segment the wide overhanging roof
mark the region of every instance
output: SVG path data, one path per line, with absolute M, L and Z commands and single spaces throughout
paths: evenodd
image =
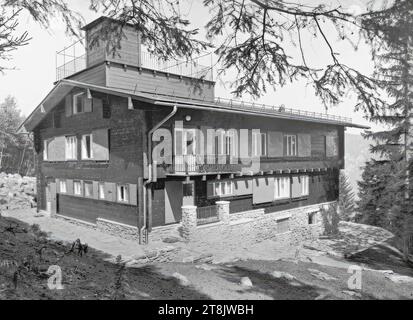
M 328 115 L 289 109 L 281 109 L 277 107 L 250 104 L 246 105 L 243 103 L 230 100 L 223 100 L 207 101 L 184 98 L 172 97 L 172 96 L 133 91 L 102 86 L 66 79 L 60 80 L 44 99 L 19 127 L 19 132 L 28 131 L 32 131 L 61 100 L 75 87 L 122 97 L 149 103 L 162 107 L 167 106 L 176 106 L 180 108 L 199 109 L 220 112 L 225 112 L 285 119 L 328 124 L 365 129 L 369 129 L 369 127 L 352 123 L 351 119 Z

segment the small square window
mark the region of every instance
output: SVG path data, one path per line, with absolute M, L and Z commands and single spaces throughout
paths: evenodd
M 82 195 L 82 185 L 81 181 L 75 181 L 73 182 L 74 190 L 74 194 L 80 196 Z
M 84 195 L 85 197 L 89 197 L 89 198 L 93 197 L 93 183 L 91 182 L 84 182 Z
M 104 198 L 105 200 L 105 187 L 104 183 L 99 183 L 99 191 L 98 196 L 99 194 L 99 199 L 103 200 Z
M 183 196 L 193 196 L 193 183 L 184 183 L 183 186 Z
M 59 184 L 60 192 L 61 193 L 67 193 L 67 187 L 66 180 L 60 180 Z
M 308 214 L 308 223 L 309 225 L 314 224 L 318 223 L 317 222 L 317 212 L 312 212 Z
M 125 185 L 118 185 L 117 189 L 118 197 L 118 201 L 121 202 L 127 202 L 129 201 L 128 192 L 128 187 Z

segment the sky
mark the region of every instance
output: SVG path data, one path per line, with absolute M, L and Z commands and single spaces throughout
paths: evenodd
M 19 21 L 18 32 L 27 30 L 32 38 L 29 44 L 13 52 L 12 59 L 8 65 L 14 66 L 17 70 L 7 70 L 4 74 L 0 74 L 0 102 L 9 95 L 14 96 L 17 100 L 18 105 L 24 115 L 29 115 L 38 105 L 53 87 L 53 83 L 56 79 L 56 52 L 73 43 L 76 39 L 66 35 L 63 23 L 57 20 L 52 21 L 47 31 L 31 20 L 28 15 L 22 15 Z M 288 108 L 294 108 L 319 112 L 326 112 L 321 102 L 314 94 L 312 88 L 307 86 L 304 81 L 289 84 L 275 91 L 270 90 L 256 102 L 272 105 L 279 105 L 283 104 Z M 372 73 L 372 63 L 369 48 L 365 45 L 361 45 L 357 51 L 336 37 L 335 30 L 328 30 L 327 35 L 333 39 L 333 44 L 341 60 L 362 72 L 368 74 Z M 183 0 L 182 12 L 192 23 L 192 27 L 200 29 L 200 39 L 204 34 L 204 26 L 208 19 L 208 12 L 203 6 L 201 0 Z M 315 40 L 309 35 L 303 35 L 303 41 L 309 61 L 315 65 L 321 65 L 327 63 L 330 58 L 328 49 L 320 40 Z M 338 106 L 329 109 L 328 113 L 352 118 L 354 123 L 371 126 L 373 130 L 381 129 L 363 118 L 363 113 L 354 111 L 355 98 L 350 95 Z M 89 1 L 81 0 L 68 0 L 69 6 L 82 14 L 86 22 L 91 22 L 102 14 L 91 11 L 88 7 Z M 233 80 L 236 75 L 230 72 L 216 85 L 216 96 L 227 98 L 232 98 L 227 82 Z M 340 4 L 345 8 L 359 12 L 364 11 L 366 0 L 331 0 L 335 5 Z M 293 56 L 299 53 L 298 48 L 291 45 L 285 46 Z M 347 132 L 359 134 L 361 130 L 349 128 Z M 302 4 L 306 2 L 314 5 L 317 1 L 301 0 Z M 251 101 L 251 97 L 245 96 L 242 100 Z

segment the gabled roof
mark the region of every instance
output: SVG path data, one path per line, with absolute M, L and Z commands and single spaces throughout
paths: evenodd
M 18 132 L 25 130 L 32 131 L 61 100 L 74 88 L 79 88 L 88 89 L 92 91 L 99 92 L 132 99 L 157 105 L 161 107 L 168 106 L 176 106 L 180 108 L 184 108 L 244 114 L 285 119 L 328 124 L 365 129 L 369 129 L 369 127 L 361 125 L 353 124 L 350 119 L 331 115 L 283 108 L 272 106 L 248 104 L 231 100 L 216 99 L 215 101 L 199 100 L 187 98 L 182 98 L 144 92 L 138 92 L 122 89 L 113 88 L 86 83 L 67 79 L 62 79 L 55 86 L 43 100 L 21 125 Z

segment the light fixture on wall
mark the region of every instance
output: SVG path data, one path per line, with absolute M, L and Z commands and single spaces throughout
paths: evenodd
M 190 115 L 186 115 L 185 117 L 185 121 L 189 122 L 190 120 L 191 122 L 191 116 Z

